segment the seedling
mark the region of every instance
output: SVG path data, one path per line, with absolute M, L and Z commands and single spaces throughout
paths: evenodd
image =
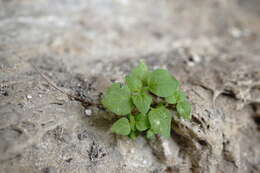
M 115 83 L 109 88 L 107 90 L 101 102 L 105 108 L 117 115 L 122 117 L 114 123 L 111 128 L 111 131 L 117 134 L 128 136 L 134 140 L 140 133 L 146 133 L 147 138 L 153 138 L 157 134 L 167 138 L 170 137 L 172 114 L 172 110 L 177 110 L 178 115 L 186 120 L 191 120 L 191 106 L 184 92 L 181 90 L 179 82 L 167 70 L 161 69 L 157 69 L 153 71 L 150 71 L 145 63 L 141 62 L 129 75 L 125 77 L 125 84 Z

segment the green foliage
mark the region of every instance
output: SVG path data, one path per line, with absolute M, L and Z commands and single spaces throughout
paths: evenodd
M 125 78 L 127 86 L 129 87 L 132 92 L 139 92 L 142 88 L 142 81 L 135 76 L 133 75 L 128 75 L 130 76 L 126 76 L 126 80 Z
M 173 92 L 173 94 L 165 98 L 166 101 L 171 104 L 177 104 L 179 102 L 188 100 L 187 99 L 185 93 L 179 90 L 177 90 Z
M 172 116 L 169 110 L 163 106 L 161 106 L 157 108 L 152 108 L 148 115 L 150 124 L 151 124 L 151 128 L 155 134 L 160 134 L 165 137 L 167 138 L 170 137 L 170 133 L 171 123 Z
M 146 137 L 149 139 L 153 139 L 155 136 L 154 132 L 150 129 L 146 132 Z
M 150 74 L 148 80 L 148 86 L 150 91 L 156 95 L 162 97 L 167 97 L 171 95 L 172 95 L 173 91 L 175 91 L 178 87 L 179 83 L 178 82 L 167 70 L 161 69 L 157 69 Z
M 177 105 L 177 111 L 181 117 L 182 117 L 187 120 L 191 119 L 191 104 L 189 102 L 185 101 L 180 101 L 182 102 L 178 102 Z
M 135 116 L 136 118 L 136 129 L 140 131 L 144 131 L 148 129 L 149 127 L 149 123 L 148 116 L 144 114 L 140 113 Z
M 144 81 L 147 74 L 149 72 L 148 69 L 147 65 L 143 62 L 141 62 L 137 67 L 133 69 L 132 74 L 132 75 L 136 77 L 142 81 Z
M 112 112 L 118 115 L 126 115 L 130 113 L 131 113 L 132 108 L 131 97 L 131 93 L 127 85 L 122 85 L 122 87 L 119 83 L 115 83 L 107 90 L 106 94 L 102 100 L 102 105 L 103 103 L 104 107 L 108 109 Z
M 136 124 L 135 118 L 131 113 L 128 118 L 129 118 L 129 121 L 132 132 L 133 131 L 137 130 L 136 129 L 135 123 Z
M 191 104 L 189 103 L 185 93 L 181 91 L 179 82 L 167 70 L 161 69 L 157 69 L 153 71 L 150 71 L 145 63 L 141 62 L 129 75 L 125 77 L 125 81 L 126 85 L 117 83 L 115 83 L 109 88 L 107 90 L 102 100 L 103 106 L 112 112 L 123 117 L 116 121 L 111 128 L 111 131 L 117 134 L 128 136 L 132 139 L 134 139 L 140 134 L 145 133 L 147 138 L 152 139 L 158 134 L 166 138 L 170 137 L 172 116 L 172 111 L 177 110 L 179 116 L 187 120 L 191 119 Z
M 134 104 L 141 113 L 146 114 L 150 108 L 150 106 L 152 102 L 152 97 L 153 96 L 149 95 L 148 91 L 144 89 L 145 90 L 143 90 L 136 94 L 132 95 L 132 100 Z
M 128 119 L 124 117 L 122 118 L 121 118 L 115 122 L 111 128 L 111 131 L 118 134 L 122 135 L 126 135 L 130 134 L 131 130 L 130 124 Z

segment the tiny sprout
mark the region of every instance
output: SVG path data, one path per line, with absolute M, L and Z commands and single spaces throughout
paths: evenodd
M 115 83 L 110 87 L 107 90 L 101 102 L 106 109 L 122 117 L 113 124 L 111 128 L 111 132 L 121 135 L 129 136 L 130 138 L 135 139 L 140 133 L 146 133 L 146 137 L 150 139 L 154 138 L 154 135 L 158 134 L 166 138 L 170 137 L 172 116 L 172 110 L 175 109 L 179 116 L 187 120 L 191 120 L 191 104 L 189 103 L 185 93 L 180 88 L 180 83 L 171 75 L 169 71 L 162 69 L 157 69 L 153 71 L 150 71 L 145 63 L 141 62 L 130 74 L 125 77 L 125 84 Z

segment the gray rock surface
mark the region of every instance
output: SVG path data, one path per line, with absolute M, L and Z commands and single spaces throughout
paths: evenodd
M 221 0 L 174 1 L 162 0 L 65 0 L 29 0 L 25 1 L 15 0 L 0 0 L 0 173 L 57 173 L 151 173 L 173 172 L 173 173 L 260 173 L 260 57 L 260 6 L 258 0 L 233 0 L 229 1 Z M 149 141 L 141 136 L 135 141 L 109 133 L 109 129 L 114 120 L 114 116 L 98 106 L 88 105 L 70 98 L 47 83 L 31 65 L 35 64 L 39 70 L 61 89 L 66 92 L 91 102 L 98 103 L 103 92 L 113 81 L 122 81 L 123 77 L 139 62 L 140 58 L 144 59 L 151 68 L 167 68 L 180 80 L 193 106 L 192 119 L 189 123 L 173 115 L 172 135 L 170 139 L 157 138 Z

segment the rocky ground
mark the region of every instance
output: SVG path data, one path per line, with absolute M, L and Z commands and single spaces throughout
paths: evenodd
M 151 173 L 171 172 L 176 173 L 260 173 L 260 18 L 260 1 L 256 0 L 200 0 L 194 1 L 188 0 L 69 0 L 0 0 L 0 173 L 7 173 Z M 109 129 L 113 121 L 113 116 L 101 107 L 88 105 L 70 98 L 65 94 L 52 87 L 50 83 L 46 82 L 32 66 L 33 64 L 49 79 L 64 91 L 88 101 L 98 103 L 105 89 L 114 81 L 120 81 L 139 62 L 140 58 L 144 59 L 151 68 L 167 68 L 180 80 L 193 106 L 192 120 L 188 122 L 174 117 L 172 139 L 158 139 L 149 141 L 142 136 L 135 141 L 109 133 Z

